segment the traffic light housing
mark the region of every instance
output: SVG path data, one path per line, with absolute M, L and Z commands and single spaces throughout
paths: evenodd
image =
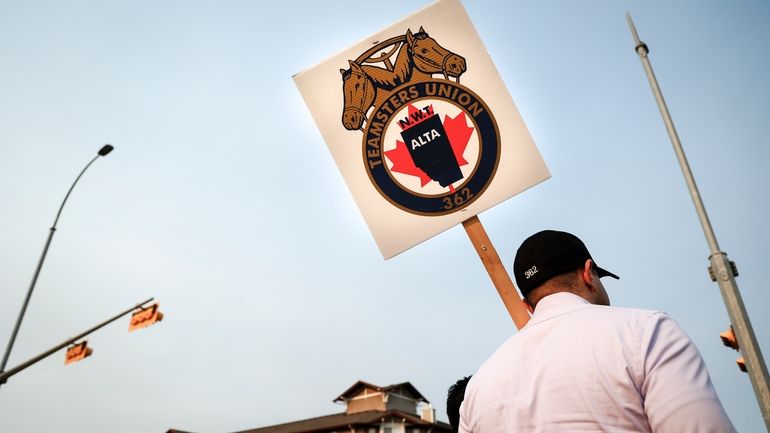
M 722 341 L 724 345 L 738 351 L 740 348 L 732 326 L 732 324 L 727 330 L 719 334 Z M 741 372 L 747 373 L 747 368 L 743 357 L 736 358 L 736 363 Z
M 159 310 L 159 304 L 156 303 L 148 307 L 140 309 L 132 314 L 128 330 L 131 331 L 149 326 L 163 319 L 163 315 Z
M 92 348 L 87 347 L 87 340 L 68 347 L 67 351 L 65 355 L 65 365 L 82 360 L 83 359 L 90 356 L 93 352 Z
M 739 350 L 739 345 L 732 326 L 730 326 L 727 330 L 719 334 L 722 341 L 724 345 L 731 348 L 735 350 Z
M 736 363 L 738 366 L 738 367 L 742 372 L 747 373 L 747 369 L 744 358 L 742 357 L 740 357 L 736 359 Z

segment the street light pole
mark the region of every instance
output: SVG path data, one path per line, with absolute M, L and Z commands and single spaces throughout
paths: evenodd
M 115 148 L 109 144 L 106 144 L 99 150 L 97 154 L 84 168 L 80 173 L 71 186 L 61 204 L 52 227 L 50 229 L 48 237 L 38 263 L 20 312 L 10 338 L 0 366 L 0 375 L 4 371 L 19 329 L 41 269 L 54 234 L 56 227 L 64 206 L 73 189 L 86 170 L 92 165 L 95 160 L 108 154 Z
M 733 262 L 729 261 L 725 252 L 721 251 L 711 225 L 680 141 L 648 57 L 649 50 L 646 44 L 640 40 L 630 15 L 625 13 L 635 44 L 635 50 L 639 56 L 657 103 L 679 162 L 710 249 L 709 259 L 711 264 L 709 271 L 719 287 L 739 345 L 765 424 L 766 428 L 770 433 L 770 382 L 767 369 L 736 282 L 737 270 Z

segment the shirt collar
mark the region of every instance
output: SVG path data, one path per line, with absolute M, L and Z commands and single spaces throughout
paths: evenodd
M 537 304 L 531 319 L 529 323 L 537 323 L 554 317 L 567 312 L 576 310 L 585 305 L 590 305 L 590 302 L 575 294 L 568 292 L 559 292 L 547 296 L 540 300 Z

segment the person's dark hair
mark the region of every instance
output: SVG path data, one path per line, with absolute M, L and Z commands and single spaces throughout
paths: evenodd
M 464 399 L 464 396 L 467 385 L 472 376 L 468 376 L 459 380 L 448 389 L 448 391 L 446 407 L 448 419 L 453 431 L 458 432 L 460 417 L 460 406 Z
M 533 307 L 544 297 L 558 292 L 570 292 L 580 295 L 579 288 L 576 279 L 574 270 L 560 274 L 549 279 L 539 286 L 531 290 L 525 297 L 526 301 Z

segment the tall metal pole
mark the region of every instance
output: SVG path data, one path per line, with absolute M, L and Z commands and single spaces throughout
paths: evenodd
M 766 429 L 770 433 L 770 382 L 767 369 L 739 291 L 735 278 L 737 271 L 736 265 L 727 259 L 727 254 L 720 250 L 680 141 L 648 57 L 649 50 L 646 44 L 640 41 L 630 14 L 625 13 L 635 44 L 635 49 L 641 60 L 683 173 L 699 219 L 710 249 L 710 272 L 718 284 L 740 348 L 741 353 L 745 361 L 748 373 L 766 425 Z
M 4 384 L 10 377 L 51 355 L 61 349 L 90 334 L 97 330 L 135 310 L 142 307 L 154 299 L 150 298 L 134 306 L 74 337 L 68 339 L 54 347 L 5 372 L 0 372 L 0 385 Z
M 97 154 L 84 168 L 80 173 L 71 186 L 61 204 L 52 227 L 50 229 L 48 237 L 38 263 L 20 312 L 10 338 L 0 366 L 0 375 L 4 370 L 6 365 L 16 338 L 19 329 L 28 305 L 34 288 L 54 234 L 60 216 L 67 200 L 78 181 L 95 160 L 101 156 L 105 156 L 113 150 L 113 146 L 107 144 L 100 149 Z

